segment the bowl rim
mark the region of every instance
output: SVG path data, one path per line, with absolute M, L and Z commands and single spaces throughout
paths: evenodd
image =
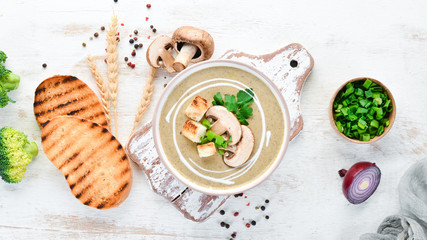
M 161 161 L 172 174 L 175 177 L 183 184 L 195 190 L 206 194 L 219 196 L 224 195 L 232 195 L 246 191 L 258 185 L 270 176 L 279 165 L 284 157 L 290 138 L 290 116 L 288 106 L 283 96 L 274 83 L 263 73 L 254 67 L 238 61 L 226 59 L 218 59 L 216 60 L 209 60 L 197 63 L 185 69 L 172 78 L 163 91 L 156 106 L 153 118 L 153 138 L 155 147 Z M 234 67 L 254 75 L 266 84 L 274 94 L 275 97 L 281 106 L 284 117 L 284 136 L 282 144 L 274 162 L 258 177 L 248 183 L 236 188 L 224 189 L 215 189 L 201 186 L 194 182 L 186 178 L 177 171 L 168 160 L 161 144 L 159 133 L 159 122 L 162 109 L 169 95 L 175 86 L 186 78 L 186 74 L 190 75 L 200 70 L 215 66 Z M 202 66 L 207 65 L 206 68 Z
M 380 81 L 373 78 L 367 77 L 359 77 L 348 80 L 341 85 L 338 88 L 331 97 L 328 109 L 328 114 L 330 123 L 332 127 L 338 135 L 339 135 L 346 140 L 351 142 L 353 143 L 364 144 L 368 144 L 373 143 L 383 138 L 390 130 L 394 123 L 396 115 L 396 105 L 395 100 L 390 90 L 381 82 Z M 390 125 L 384 128 L 384 132 L 379 136 L 376 136 L 368 141 L 362 141 L 355 139 L 349 138 L 339 131 L 335 123 L 333 116 L 333 104 L 337 95 L 348 83 L 362 80 L 366 80 L 364 79 L 368 79 L 376 83 L 382 87 L 387 93 L 393 105 L 393 109 L 390 113 L 389 119 L 390 123 Z

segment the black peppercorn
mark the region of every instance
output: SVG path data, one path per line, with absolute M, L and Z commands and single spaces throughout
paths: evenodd
M 103 26 L 102 25 L 100 29 L 103 31 L 105 30 L 105 27 Z
M 222 222 L 220 223 L 221 227 L 225 227 L 225 222 Z
M 230 226 L 231 225 L 227 224 L 224 226 L 228 229 Z
M 127 62 L 128 61 L 128 57 L 126 57 L 123 59 Z
M 223 211 L 222 209 L 220 212 L 221 215 L 224 215 L 225 213 L 224 209 Z
M 134 40 L 133 39 L 129 39 L 129 43 L 132 44 L 134 43 Z
M 134 47 L 136 49 L 138 49 L 139 45 L 140 44 L 135 44 Z
M 268 198 L 267 200 L 266 198 L 265 203 L 267 203 L 268 205 L 269 201 Z
M 150 28 L 153 29 L 155 27 L 152 25 L 150 25 Z
M 137 35 L 138 34 L 138 30 L 134 30 L 134 34 Z
M 261 206 L 261 210 L 264 211 L 265 210 L 265 206 Z
M 94 34 L 95 37 L 98 37 L 99 35 L 96 31 Z
M 139 48 L 142 48 L 143 46 L 143 44 L 141 42 L 139 45 Z
M 256 225 L 256 221 L 252 220 L 251 223 L 254 227 Z
M 157 33 L 155 32 L 157 31 L 155 27 L 152 31 L 154 32 L 152 33 Z
M 117 1 L 119 0 L 114 0 L 115 3 L 119 2 Z
M 267 216 L 266 214 L 265 219 L 267 219 L 268 221 L 269 217 L 268 214 Z
M 47 66 L 46 62 L 45 64 L 44 62 L 42 65 L 43 68 L 46 68 Z

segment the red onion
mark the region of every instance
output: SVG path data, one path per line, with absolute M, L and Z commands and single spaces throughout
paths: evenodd
M 339 173 L 341 177 L 344 177 L 343 181 L 343 185 L 342 189 L 345 196 L 350 203 L 355 204 L 359 204 L 367 200 L 376 190 L 380 182 L 381 176 L 381 172 L 379 168 L 374 163 L 366 162 L 360 162 L 353 165 L 349 170 L 341 169 Z

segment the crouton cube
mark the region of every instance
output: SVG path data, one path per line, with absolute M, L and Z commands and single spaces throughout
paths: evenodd
M 200 121 L 203 117 L 206 112 L 211 105 L 212 104 L 205 99 L 199 96 L 197 96 L 186 109 L 184 112 L 186 116 L 193 120 L 198 121 Z
M 215 153 L 216 155 L 216 148 L 214 143 L 212 142 L 210 142 L 202 145 L 198 145 L 197 148 L 198 152 L 200 157 L 209 157 L 214 155 Z
M 183 130 L 182 128 L 181 135 L 182 135 L 192 141 L 198 143 L 200 143 L 201 140 L 200 139 L 205 136 L 207 128 L 198 122 L 191 120 L 187 120 L 184 125 Z

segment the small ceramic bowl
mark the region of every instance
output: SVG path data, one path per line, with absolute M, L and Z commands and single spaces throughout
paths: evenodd
M 396 113 L 396 106 L 394 98 L 390 91 L 384 84 L 377 80 L 372 78 L 366 77 L 359 77 L 350 80 L 341 85 L 335 92 L 331 98 L 328 110 L 329 112 L 329 119 L 332 127 L 338 135 L 339 135 L 348 141 L 355 143 L 362 144 L 367 144 L 372 143 L 377 141 L 386 135 L 389 131 L 393 125 L 395 119 Z M 388 118 L 390 122 L 389 126 L 385 127 L 383 132 L 380 136 L 376 136 L 368 141 L 362 141 L 355 139 L 349 138 L 339 131 L 335 123 L 333 115 L 333 104 L 337 95 L 348 83 L 362 80 L 366 80 L 364 79 L 369 79 L 383 88 L 387 93 L 387 94 L 391 101 L 393 108 L 393 110 L 389 113 L 389 117 Z
M 230 195 L 243 192 L 258 185 L 268 177 L 276 169 L 283 158 L 289 141 L 290 127 L 289 113 L 287 105 L 280 92 L 271 80 L 262 73 L 251 66 L 231 60 L 210 60 L 193 65 L 176 75 L 169 83 L 163 92 L 157 105 L 153 120 L 153 135 L 156 148 L 162 162 L 174 176 L 184 184 L 195 190 L 212 195 Z M 180 107 L 184 102 L 181 98 L 192 98 L 198 92 L 192 89 L 203 83 L 217 85 L 218 77 L 214 72 L 203 82 L 190 86 L 187 91 L 178 96 L 173 91 L 181 91 L 180 84 L 189 84 L 192 80 L 188 80 L 192 75 L 204 70 L 217 67 L 225 67 L 234 68 L 251 74 L 256 77 L 256 81 L 260 81 L 271 91 L 271 95 L 264 98 L 272 102 L 276 101 L 282 112 L 284 124 L 283 131 L 278 131 L 270 133 L 283 139 L 280 145 L 277 145 L 277 156 L 269 160 L 258 154 L 255 161 L 260 160 L 254 164 L 259 163 L 260 168 L 259 174 L 244 183 L 233 185 L 227 185 L 227 188 L 215 187 L 215 182 L 205 183 L 214 177 L 204 178 L 191 178 L 188 176 L 200 176 L 206 171 L 214 172 L 213 169 L 208 169 L 203 166 L 199 168 L 191 162 L 191 158 L 185 157 L 177 147 L 178 145 L 174 133 L 179 136 L 178 130 L 173 129 L 176 116 L 184 116 L 183 111 Z M 239 172 L 240 176 L 245 176 L 250 170 L 242 171 L 246 168 L 242 164 L 242 168 L 236 168 Z M 170 103 L 169 99 L 175 99 L 175 97 L 179 98 L 171 107 L 167 107 Z M 169 143 L 174 143 L 173 148 L 167 147 L 165 151 L 165 141 Z M 261 143 L 258 151 L 265 151 L 263 146 L 266 145 Z M 159 129 L 168 129 L 169 126 L 173 130 L 166 132 Z M 168 150 L 171 155 L 175 154 L 179 157 L 168 157 Z M 266 128 L 269 129 L 269 120 L 266 120 Z M 194 169 L 196 173 L 195 175 L 187 169 Z M 172 136 L 172 141 L 163 140 Z M 256 134 L 255 138 L 265 138 Z M 165 115 L 164 109 L 171 114 Z M 181 171 L 178 167 L 185 166 Z M 198 163 L 203 165 L 203 160 Z M 260 104 L 267 104 L 267 101 Z M 204 162 L 209 163 L 206 159 Z

